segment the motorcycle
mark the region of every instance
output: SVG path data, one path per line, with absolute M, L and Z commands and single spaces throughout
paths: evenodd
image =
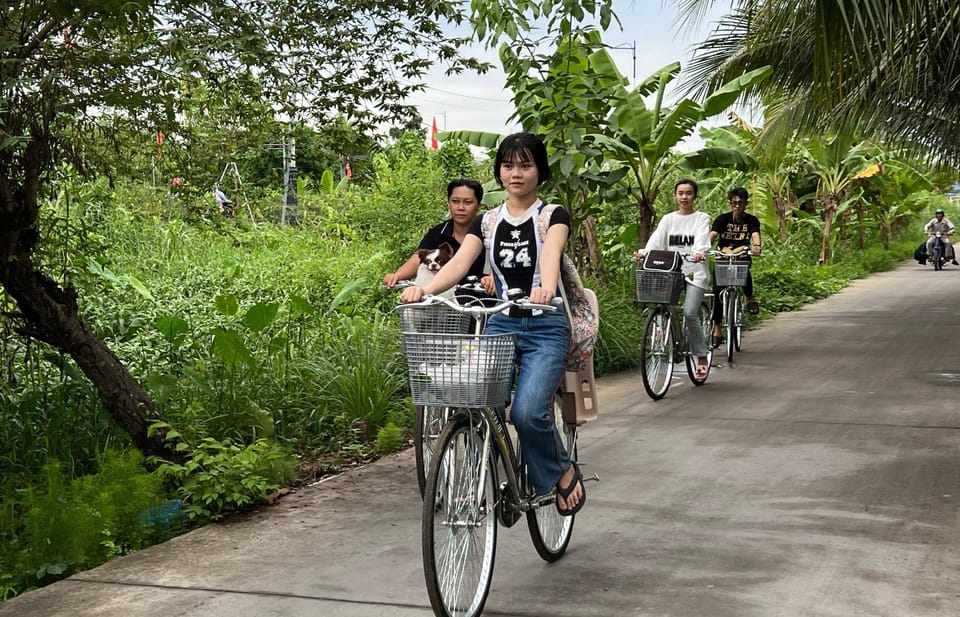
M 944 235 L 942 232 L 938 231 L 927 235 L 935 237 L 931 254 L 927 257 L 936 271 L 942 270 L 945 264 L 953 258 L 947 256 L 947 247 L 943 239 Z

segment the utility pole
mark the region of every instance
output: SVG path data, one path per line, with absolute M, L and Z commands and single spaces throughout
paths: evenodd
M 284 152 L 284 199 L 281 211 L 280 225 L 287 224 L 293 226 L 297 226 L 299 222 L 297 212 L 298 205 L 297 198 L 297 174 L 295 144 L 295 137 L 291 135 L 288 139 Z

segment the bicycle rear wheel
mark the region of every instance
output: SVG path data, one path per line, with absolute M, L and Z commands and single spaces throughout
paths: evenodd
M 453 419 L 446 424 L 437 442 L 430 468 L 423 503 L 422 528 L 422 552 L 426 585 L 432 608 L 438 617 L 474 617 L 482 612 L 492 579 L 497 534 L 495 458 L 492 451 L 483 452 L 483 437 L 474 421 L 468 415 Z
M 556 497 L 554 496 L 549 504 L 531 510 L 526 513 L 528 527 L 534 547 L 541 558 L 548 562 L 555 562 L 563 556 L 572 536 L 575 515 L 561 516 L 555 505 Z M 562 413 L 562 392 L 558 390 L 554 398 L 553 412 L 555 422 L 571 461 L 577 461 L 577 426 L 564 423 Z
M 709 370 L 712 365 L 712 350 L 708 344 L 706 353 L 708 370 L 707 375 L 700 379 L 696 378 L 696 369 L 698 358 L 690 353 L 686 353 L 685 360 L 688 375 L 692 383 L 697 386 L 703 385 L 709 376 Z M 709 334 L 712 330 L 712 314 L 710 308 L 706 302 L 701 302 L 698 312 L 698 320 L 700 329 L 702 330 L 705 342 L 709 340 Z
M 414 436 L 416 471 L 419 491 L 422 499 L 425 490 L 427 475 L 432 457 L 432 453 L 441 431 L 448 411 L 446 407 L 417 405 L 416 410 L 416 416 L 414 430 Z
M 665 308 L 657 307 L 648 317 L 644 326 L 643 337 L 641 343 L 641 374 L 644 387 L 648 395 L 654 400 L 658 400 L 664 397 L 670 386 L 674 368 L 673 359 L 673 337 L 669 313 Z

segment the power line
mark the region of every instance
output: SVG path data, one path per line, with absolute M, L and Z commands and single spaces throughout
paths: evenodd
M 494 102 L 509 103 L 509 100 L 473 96 L 450 91 L 445 90 L 431 86 L 424 86 L 427 89 L 463 98 L 467 98 L 476 100 Z

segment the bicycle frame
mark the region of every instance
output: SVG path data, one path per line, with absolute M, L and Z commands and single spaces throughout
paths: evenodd
M 745 246 L 735 252 L 727 253 L 718 250 L 710 251 L 716 260 L 715 268 L 716 280 L 718 287 L 721 279 L 735 284 L 723 285 L 718 294 L 717 299 L 720 303 L 721 311 L 721 321 L 726 331 L 726 352 L 727 360 L 732 363 L 734 359 L 735 352 L 740 350 L 742 330 L 745 324 L 743 316 L 743 308 L 746 300 L 744 287 L 750 270 L 751 262 L 743 259 L 747 257 L 754 257 Z M 727 269 L 721 270 L 721 264 Z M 733 269 L 734 263 L 738 267 Z

